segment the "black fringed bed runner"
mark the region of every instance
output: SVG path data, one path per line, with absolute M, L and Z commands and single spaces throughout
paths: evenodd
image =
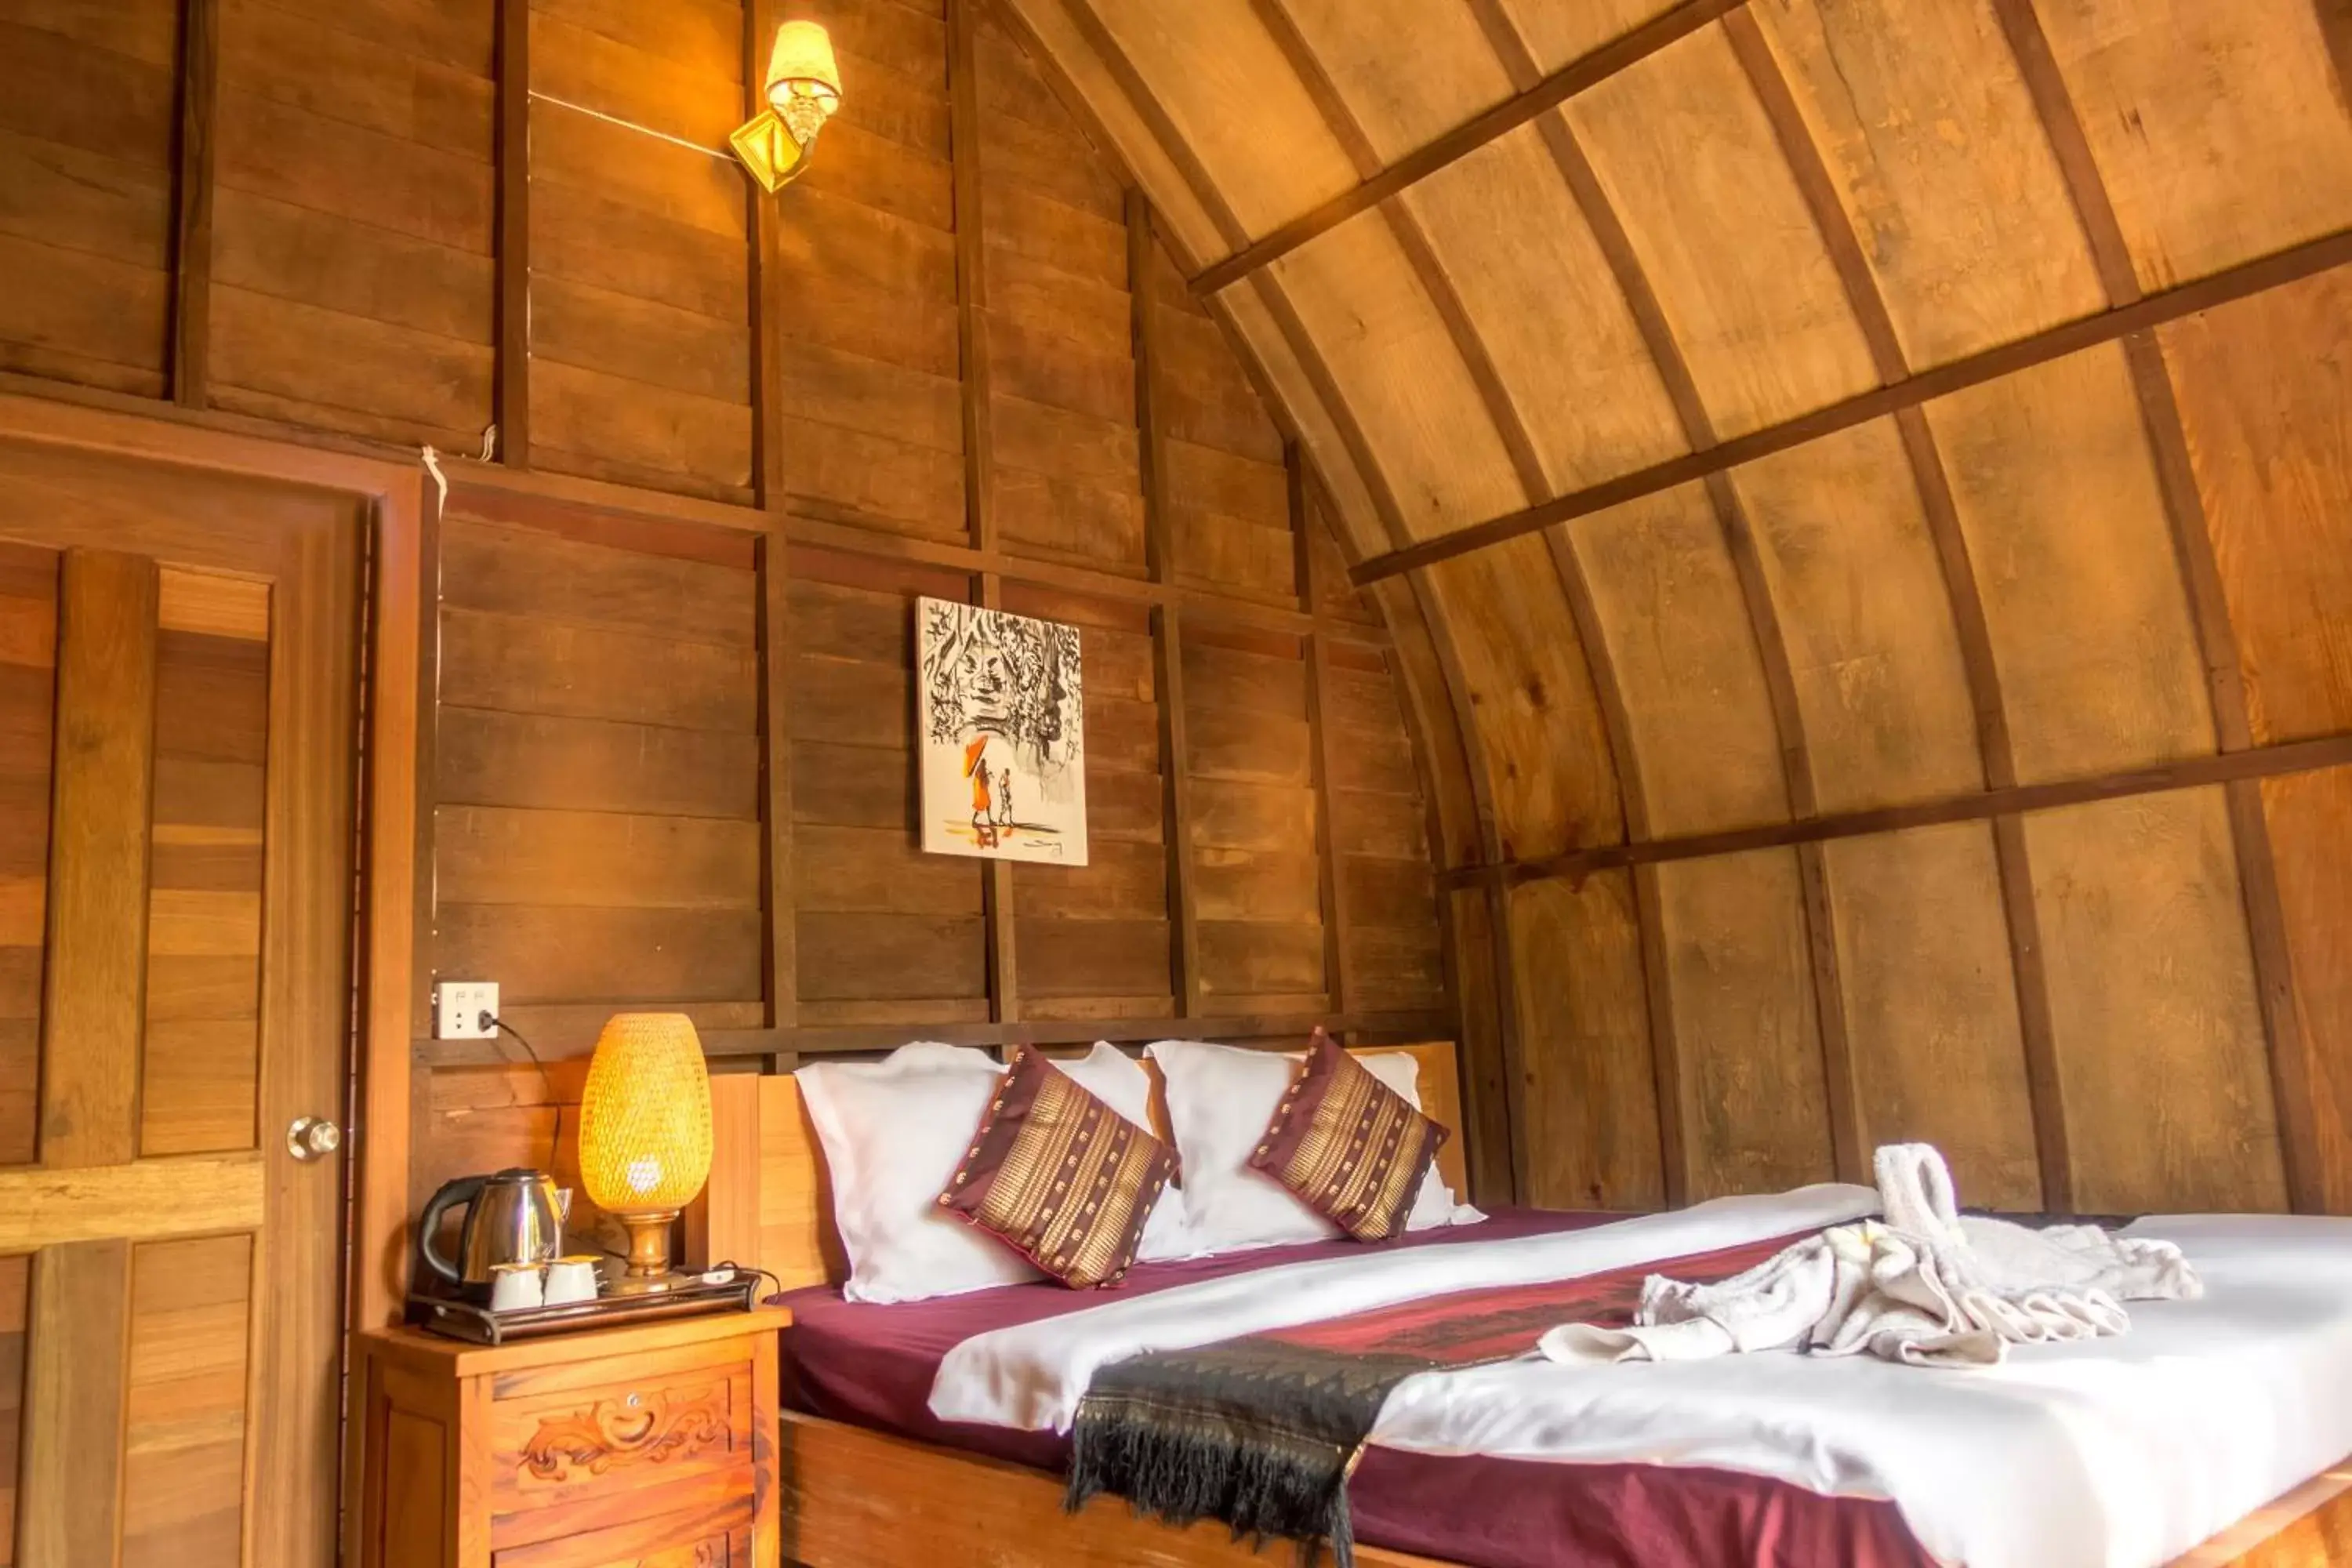
M 1181 1526 L 1206 1519 L 1221 1521 L 1239 1537 L 1291 1539 L 1307 1544 L 1311 1565 L 1318 1545 L 1328 1542 L 1339 1568 L 1352 1568 L 1352 1535 L 1346 1485 L 1391 1390 L 1412 1374 L 1516 1359 L 1529 1352 L 1547 1331 L 1568 1322 L 1628 1323 L 1648 1275 L 1709 1282 L 1727 1279 L 1774 1256 L 1801 1237 L 1787 1237 L 1557 1282 L 1461 1292 L 1180 1351 L 1148 1352 L 1105 1365 L 1093 1375 L 1076 1414 L 1066 1506 L 1074 1511 L 1100 1492 L 1126 1498 L 1134 1510 Z

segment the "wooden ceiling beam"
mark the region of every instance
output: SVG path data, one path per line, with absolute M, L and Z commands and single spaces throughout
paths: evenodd
M 1793 418 L 1731 438 L 1709 449 L 1671 458 L 1449 534 L 1370 558 L 1349 573 L 1360 586 L 1687 483 L 2071 354 L 2352 263 L 2352 230 L 2347 228 L 2090 316 L 1940 365 Z
M 1232 255 L 1203 268 L 1191 282 L 1195 294 L 1213 294 L 1244 279 L 1314 238 L 1641 61 L 1743 5 L 1746 0 L 1685 0 L 1649 22 L 1584 56 L 1360 181 L 1359 184 L 1252 241 L 1244 237 Z
M 1609 868 L 1646 866 L 1895 832 L 1926 826 L 1990 820 L 2042 810 L 2352 766 L 2352 731 L 2232 752 L 2218 752 L 2115 773 L 1990 790 L 1757 826 L 1572 850 L 1555 856 L 1513 859 L 1500 865 L 1451 868 L 1441 873 L 1442 885 L 1456 888 L 1482 885 L 1498 876 L 1507 883 L 1562 877 L 1575 881 Z

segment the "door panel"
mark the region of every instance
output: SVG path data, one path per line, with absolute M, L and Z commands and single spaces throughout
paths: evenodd
M 327 1568 L 333 1559 L 342 1161 L 298 1162 L 284 1131 L 301 1114 L 341 1120 L 349 1034 L 361 518 L 349 503 L 320 493 L 0 442 L 0 1432 L 18 1445 L 13 1527 L 0 1520 L 0 1563 L 14 1568 Z M 12 1352 L 22 1360 L 21 1415 L 6 1371 Z

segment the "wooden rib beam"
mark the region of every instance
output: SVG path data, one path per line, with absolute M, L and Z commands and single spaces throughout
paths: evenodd
M 494 417 L 498 432 L 497 459 L 517 468 L 530 466 L 530 0 L 498 0 L 495 183 L 497 282 L 496 287 Z
M 2285 250 L 1966 358 L 1932 368 L 1790 420 L 1731 438 L 1707 450 L 1686 454 L 1484 522 L 1370 558 L 1349 571 L 1360 586 L 1663 491 L 2090 348 L 2352 263 L 2352 230 L 2341 230 Z
M 751 394 L 754 410 L 752 478 L 755 504 L 770 511 L 782 510 L 787 492 L 784 460 L 784 282 L 779 258 L 780 216 L 777 202 L 754 181 L 747 180 L 750 299 L 749 334 L 752 356 Z M 746 0 L 743 9 L 745 32 L 742 60 L 745 112 L 748 119 L 765 110 L 764 74 L 770 43 L 778 29 L 779 0 Z
M 1155 694 L 1160 724 L 1170 916 L 1174 931 L 1171 980 L 1179 1017 L 1191 1018 L 1199 1013 L 1202 973 L 1193 862 L 1189 751 L 1182 658 L 1182 616 L 1179 606 L 1165 604 L 1153 610 L 1151 623 L 1155 665 Z
M 769 1026 L 786 1029 L 795 1025 L 797 1010 L 797 939 L 789 681 L 790 632 L 789 585 L 784 541 L 772 536 L 760 541 L 754 573 L 759 593 L 757 635 L 761 733 L 760 749 L 763 944 Z
M 949 76 L 952 158 L 952 196 L 967 526 L 973 547 L 985 552 L 997 544 L 992 440 L 992 389 L 985 326 L 987 302 L 982 207 L 975 0 L 949 0 Z
M 1159 304 L 1151 298 L 1150 282 L 1157 242 L 1156 226 L 1150 202 L 1139 187 L 1126 190 L 1124 205 L 1140 480 L 1148 574 L 1154 583 L 1170 584 L 1178 575 L 1169 499 L 1166 419 L 1158 384 L 1160 365 L 1163 353 Z M 1315 606 L 1310 601 L 1302 607 L 1311 616 Z
M 210 313 L 220 19 L 218 0 L 184 0 L 181 14 L 178 123 L 173 189 L 174 227 L 173 247 L 171 380 L 173 400 L 183 408 L 201 409 L 209 402 Z
M 1750 826 L 1574 850 L 1558 855 L 1444 871 L 1440 878 L 1449 887 L 1478 885 L 1498 873 L 1508 882 L 1554 877 L 1580 879 L 1605 868 L 1664 863 L 1866 836 L 1937 825 L 1988 820 L 2041 810 L 2352 765 L 2352 732 L 2178 760 L 2105 774 L 2027 784 Z
M 1253 241 L 1237 242 L 1234 253 L 1203 269 L 1191 282 L 1195 294 L 1212 294 L 1258 273 L 1284 255 L 1559 106 L 1578 94 L 1633 66 L 1744 4 L 1744 0 L 1685 0 L 1648 23 L 1586 55 L 1366 178 L 1357 185 Z
M 2257 778 L 2229 779 L 2225 794 L 2266 1044 L 2274 1110 L 2289 1202 L 2296 1212 L 2323 1212 L 2326 1202 L 2320 1136 L 2273 852 Z M 2124 333 L 2122 346 L 2154 467 L 2201 658 L 2219 747 L 2224 754 L 2244 754 L 2254 743 L 2241 656 L 2177 397 L 2153 324 Z M 2108 193 L 2101 179 L 2076 109 L 2030 0 L 1995 0 L 1996 12 L 2053 147 L 2110 300 L 2119 310 L 2147 302 Z
M 139 1160 L 113 1165 L 56 1170 L 34 1166 L 0 1167 L 0 1255 L 86 1242 L 158 1239 L 184 1234 L 254 1229 L 265 1223 L 264 1155 L 255 1150 L 236 1152 Z M 495 1050 L 495 1041 L 474 1042 Z

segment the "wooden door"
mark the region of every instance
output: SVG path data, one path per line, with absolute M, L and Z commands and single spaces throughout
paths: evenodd
M 0 438 L 0 1563 L 24 1568 L 328 1568 L 334 1543 L 343 1160 L 304 1160 L 289 1149 L 288 1124 L 306 1114 L 341 1123 L 350 1024 L 357 668 L 363 519 L 347 499 Z

